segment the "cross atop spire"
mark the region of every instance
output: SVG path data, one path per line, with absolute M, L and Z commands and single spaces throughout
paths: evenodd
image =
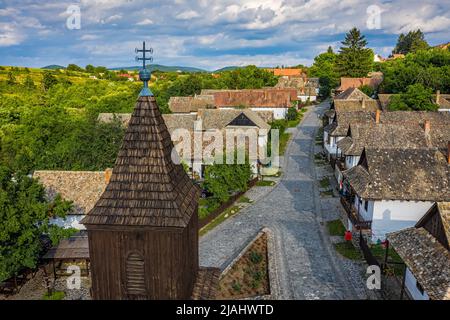
M 150 72 L 146 67 L 146 61 L 152 62 L 153 61 L 153 57 L 152 56 L 146 57 L 146 53 L 153 54 L 153 50 L 152 48 L 146 49 L 145 42 L 144 40 L 143 44 L 143 48 L 141 49 L 136 48 L 135 50 L 136 54 L 142 53 L 142 57 L 136 56 L 136 61 L 142 61 L 142 68 L 139 73 L 139 77 L 142 82 L 143 80 L 144 86 L 140 92 L 140 96 L 153 96 L 153 94 L 149 88 L 148 86 L 148 82 L 151 78 L 151 74 Z

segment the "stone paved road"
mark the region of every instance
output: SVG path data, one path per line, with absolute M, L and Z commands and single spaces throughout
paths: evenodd
M 335 253 L 324 230 L 320 205 L 318 187 L 315 181 L 314 149 L 315 145 L 314 139 L 321 122 L 316 116 L 325 110 L 327 103 L 323 103 L 305 114 L 304 118 L 287 150 L 283 175 L 279 184 L 267 195 L 209 232 L 200 239 L 200 263 L 204 266 L 212 266 L 224 268 L 233 258 L 262 227 L 269 227 L 274 233 L 276 249 L 275 255 L 278 290 L 278 298 L 285 299 L 352 299 L 357 297 L 353 289 L 346 280 Z

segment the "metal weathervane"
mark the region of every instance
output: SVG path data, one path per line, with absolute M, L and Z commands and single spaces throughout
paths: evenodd
M 142 68 L 139 73 L 139 79 L 144 82 L 144 86 L 141 91 L 139 96 L 153 96 L 153 94 L 149 88 L 148 85 L 148 80 L 149 82 L 151 78 L 151 74 L 150 72 L 146 67 L 146 61 L 152 62 L 153 60 L 153 56 L 145 57 L 148 52 L 150 55 L 154 53 L 152 48 L 146 49 L 145 44 L 145 40 L 143 43 L 143 48 L 141 49 L 136 48 L 135 50 L 136 54 L 142 53 L 142 57 L 136 56 L 136 61 L 142 61 Z

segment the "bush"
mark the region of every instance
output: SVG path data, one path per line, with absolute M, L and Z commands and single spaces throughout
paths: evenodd
M 65 293 L 62 291 L 55 291 L 50 294 L 48 293 L 44 294 L 43 299 L 44 300 L 63 300 L 65 297 Z
M 288 110 L 288 111 L 286 115 L 286 119 L 289 120 L 297 120 L 298 116 L 298 113 L 295 107 L 290 107 Z

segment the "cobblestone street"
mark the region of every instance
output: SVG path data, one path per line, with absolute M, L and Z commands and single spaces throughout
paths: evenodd
M 209 232 L 200 239 L 200 259 L 201 265 L 224 268 L 248 241 L 263 227 L 268 227 L 274 232 L 276 247 L 276 268 L 278 287 L 277 298 L 284 299 L 357 299 L 361 297 L 348 280 L 348 269 L 342 267 L 341 258 L 337 256 L 325 232 L 324 219 L 336 218 L 338 214 L 329 215 L 330 208 L 336 208 L 334 200 L 327 206 L 326 217 L 322 212 L 314 160 L 316 150 L 315 137 L 322 121 L 318 117 L 329 104 L 325 102 L 318 106 L 310 108 L 301 123 L 293 133 L 293 138 L 286 153 L 287 157 L 284 161 L 283 174 L 279 182 L 273 189 L 236 215 Z

